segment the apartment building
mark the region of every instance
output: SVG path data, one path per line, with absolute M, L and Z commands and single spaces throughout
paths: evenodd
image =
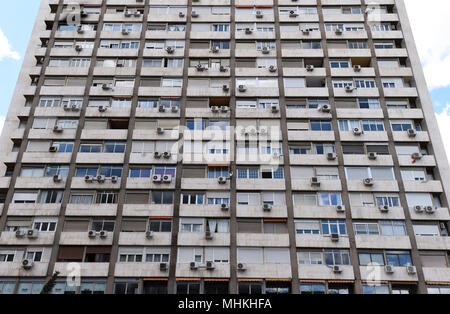
M 376 293 L 405 294 L 450 293 L 450 259 L 449 168 L 403 2 L 401 0 L 43 0 L 0 142 L 0 294 L 37 294 L 54 272 L 59 272 L 53 294 L 372 294 Z

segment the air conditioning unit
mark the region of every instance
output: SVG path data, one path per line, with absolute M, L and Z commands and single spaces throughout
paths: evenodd
M 152 181 L 156 183 L 161 183 L 162 181 L 162 176 L 160 175 L 155 175 L 152 177 Z
M 166 52 L 170 54 L 174 52 L 176 50 L 172 47 L 166 47 Z
M 66 111 L 70 111 L 71 109 L 71 108 L 70 104 L 66 104 L 63 106 L 63 110 Z
M 96 177 L 97 182 L 100 183 L 104 183 L 106 181 L 106 177 L 102 175 L 100 175 Z
M 88 233 L 88 237 L 91 238 L 95 238 L 97 236 L 97 232 L 94 230 L 90 230 Z
M 354 91 L 354 87 L 352 86 L 346 86 L 345 89 L 346 92 L 350 93 Z
M 220 111 L 223 113 L 227 113 L 229 111 L 229 107 L 227 106 L 220 106 Z
M 22 261 L 22 267 L 27 270 L 32 268 L 34 263 L 31 259 L 25 259 L 23 260 Z
M 50 146 L 49 148 L 49 152 L 54 153 L 56 153 L 58 151 L 58 147 L 54 146 Z
M 336 211 L 339 213 L 344 213 L 345 211 L 345 206 L 343 205 L 337 205 L 336 207 Z
M 206 231 L 205 234 L 205 239 L 210 240 L 214 239 L 213 238 L 213 235 L 211 231 Z
M 158 107 L 158 111 L 162 113 L 166 111 L 165 107 L 163 105 L 159 105 Z
M 128 35 L 130 33 L 129 30 L 125 29 L 123 29 L 122 32 L 123 35 Z
M 239 92 L 245 92 L 247 89 L 245 85 L 239 85 L 238 88 Z
M 414 205 L 414 209 L 417 213 L 421 213 L 424 212 L 425 208 L 425 207 L 420 205 L 416 205 L 415 207 Z
M 111 179 L 112 184 L 113 183 L 117 183 L 118 181 L 118 176 L 112 176 Z
M 416 137 L 417 133 L 416 130 L 412 129 L 408 129 L 407 132 L 408 136 L 411 137 Z
M 219 107 L 217 106 L 212 106 L 211 109 L 212 112 L 215 113 L 219 112 Z
M 25 236 L 26 232 L 23 230 L 18 230 L 15 232 L 15 236 L 18 238 L 23 238 Z
M 186 15 L 182 12 L 179 12 L 179 16 L 180 18 L 184 18 L 185 16 Z
M 263 16 L 263 15 L 262 11 L 256 11 L 256 17 L 258 18 L 262 18 Z
M 259 130 L 259 134 L 264 136 L 268 135 L 268 129 L 265 127 L 260 127 Z M 277 111 L 273 111 L 271 112 L 275 112 Z
M 107 107 L 105 106 L 99 106 L 98 109 L 99 112 L 106 112 L 107 111 Z
M 219 69 L 220 72 L 227 72 L 227 68 L 225 66 L 221 65 Z
M 342 35 L 343 31 L 340 29 L 336 29 L 335 32 L 336 35 Z
M 179 111 L 179 107 L 177 106 L 171 106 L 171 109 L 172 113 L 177 113 Z
M 367 186 L 372 186 L 374 183 L 374 179 L 372 178 L 366 178 L 363 180 L 363 184 Z
M 88 176 L 84 176 L 86 177 L 84 178 L 86 183 L 92 183 L 94 181 L 94 177 L 90 175 L 86 175 Z
M 265 46 L 266 47 L 263 47 L 261 51 L 262 51 L 263 54 L 269 54 L 270 52 L 270 51 L 269 47 Z
M 417 271 L 415 266 L 408 266 L 406 267 L 407 273 L 411 275 L 416 274 Z
M 158 127 L 156 131 L 157 131 L 157 134 L 163 134 L 165 131 L 165 129 L 161 127 Z
M 135 17 L 140 17 L 141 13 L 142 12 L 136 11 L 133 13 Z
M 375 152 L 369 152 L 368 154 L 368 158 L 372 160 L 378 159 L 377 158 L 377 153 Z
M 394 269 L 392 265 L 386 265 L 385 268 L 385 272 L 388 274 L 392 274 L 394 273 Z
M 335 160 L 337 157 L 336 153 L 332 152 L 328 153 L 327 154 L 327 159 L 330 160 Z
M 308 29 L 302 29 L 302 33 L 305 35 L 309 35 L 310 34 L 310 30 Z
M 217 178 L 219 179 L 218 180 L 219 184 L 225 184 L 227 183 L 227 179 L 226 177 L 221 176 Z
M 38 231 L 34 229 L 28 229 L 26 233 L 27 238 L 34 239 L 38 237 Z
M 333 272 L 336 273 L 342 273 L 342 271 L 343 271 L 341 266 L 337 265 L 335 265 L 331 268 L 333 268 Z
M 331 110 L 330 106 L 328 105 L 323 105 L 319 107 L 319 110 L 325 113 L 329 113 Z
M 425 206 L 425 212 L 428 214 L 434 214 L 436 212 L 436 208 L 432 206 Z
M 272 72 L 272 73 L 277 71 L 277 69 L 274 65 L 270 65 L 272 66 L 269 66 L 269 71 Z
M 309 72 L 313 71 L 315 69 L 314 65 L 306 65 L 306 70 Z
M 210 261 L 207 261 L 206 264 L 206 269 L 209 270 L 213 270 L 215 269 L 215 265 L 214 262 Z
M 124 13 L 124 14 L 126 17 L 130 17 L 132 14 L 132 12 L 128 10 L 127 9 Z
M 71 110 L 74 111 L 79 111 L 80 110 L 80 106 L 76 104 L 74 104 L 71 106 Z
M 83 47 L 80 45 L 75 45 L 75 49 L 78 53 L 79 52 L 83 50 Z
M 272 205 L 268 204 L 264 204 L 263 206 L 263 210 L 267 212 L 270 212 L 272 209 Z
M 199 266 L 197 262 L 191 262 L 190 265 L 190 269 L 193 270 L 197 270 Z
M 423 155 L 421 153 L 417 152 L 418 153 L 414 153 L 412 156 L 415 160 L 419 160 L 423 158 Z
M 294 10 L 290 10 L 292 11 L 289 11 L 289 17 L 297 17 L 298 15 Z
M 165 159 L 170 159 L 172 155 L 170 152 L 165 152 L 164 151 L 163 156 Z
M 354 65 L 353 68 L 355 72 L 360 72 L 362 68 L 360 65 Z
M 167 263 L 160 263 L 160 271 L 166 271 L 168 270 L 168 266 Z
M 223 85 L 222 89 L 224 89 L 222 90 L 226 92 L 229 91 L 229 85 Z
M 80 24 L 77 28 L 77 33 L 81 34 L 84 33 L 84 30 L 82 26 Z
M 272 113 L 278 113 L 280 109 L 279 107 L 280 106 L 275 104 L 271 106 L 271 109 Z
M 191 16 L 194 17 L 198 17 L 199 15 L 196 11 L 192 11 Z
M 252 34 L 253 30 L 249 28 L 246 28 L 245 31 L 246 34 Z
M 238 263 L 237 265 L 237 269 L 240 271 L 244 271 L 248 269 L 247 268 L 246 265 L 242 263 Z
M 385 205 L 381 205 L 383 206 L 378 206 L 379 211 L 383 213 L 385 213 L 389 212 L 389 206 Z
M 205 66 L 201 65 L 203 64 L 198 64 L 196 67 L 197 71 L 201 71 L 200 72 L 205 70 L 206 69 Z
M 58 183 L 60 183 L 62 180 L 62 176 L 60 175 L 54 175 L 53 178 L 53 182 Z
M 215 53 L 219 52 L 220 48 L 221 47 L 216 46 L 212 46 L 211 51 L 211 52 Z
M 154 152 L 154 158 L 156 159 L 160 159 L 162 156 L 162 154 L 158 152 Z
M 331 236 L 331 241 L 336 242 L 338 242 L 340 237 L 341 236 L 337 233 L 332 233 Z
M 154 236 L 154 232 L 152 231 L 146 231 L 145 236 L 147 239 L 152 239 Z
M 101 230 L 99 233 L 100 238 L 106 238 L 108 235 L 108 231 L 104 230 Z
M 102 89 L 105 90 L 110 90 L 111 89 L 111 85 L 109 84 L 105 84 L 107 83 L 103 84 L 102 85 Z
M 172 181 L 172 175 L 165 175 L 162 177 L 162 181 L 165 183 L 171 183 Z
M 59 133 L 63 132 L 63 128 L 61 126 L 57 125 L 55 125 L 53 129 L 53 130 L 55 133 Z
M 359 128 L 354 128 L 353 130 L 353 134 L 356 135 L 361 135 L 362 134 L 362 130 Z
M 229 205 L 227 204 L 221 204 L 221 210 L 224 211 L 228 211 L 229 209 Z
M 316 186 L 316 187 L 320 186 L 320 179 L 319 181 L 318 177 L 312 177 L 310 180 L 311 186 Z

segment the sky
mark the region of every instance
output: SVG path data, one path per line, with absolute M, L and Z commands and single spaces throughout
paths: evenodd
M 434 5 L 424 5 L 424 1 L 416 0 L 405 0 L 417 47 L 419 52 L 441 132 L 448 155 L 450 155 L 450 128 L 450 74 L 450 37 L 448 33 L 450 26 L 450 0 L 431 0 Z M 34 23 L 41 0 L 14 0 L 3 3 L 0 12 L 0 74 L 0 96 L 0 128 L 1 130 L 9 106 Z

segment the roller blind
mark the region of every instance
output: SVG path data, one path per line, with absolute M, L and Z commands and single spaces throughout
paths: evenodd
M 293 179 L 304 179 L 313 177 L 315 175 L 314 172 L 314 168 L 312 167 L 291 167 L 291 175 Z
M 132 220 L 124 219 L 122 222 L 122 232 L 146 232 L 147 220 Z
M 289 248 L 264 248 L 264 263 L 267 264 L 290 264 L 290 259 Z
M 28 144 L 27 148 L 27 152 L 44 152 L 48 151 L 49 148 L 51 143 L 50 141 L 29 141 Z
M 89 225 L 90 224 L 88 220 L 68 220 L 66 221 L 65 221 L 63 229 L 64 232 L 79 232 L 88 231 Z
M 261 248 L 238 248 L 237 251 L 237 257 L 238 263 L 263 264 L 263 249 Z

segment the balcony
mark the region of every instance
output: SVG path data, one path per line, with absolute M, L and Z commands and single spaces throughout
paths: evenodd
M 87 129 L 89 130 L 83 129 L 81 135 L 81 139 L 84 140 L 118 140 L 118 141 L 127 139 L 128 131 L 127 129 L 101 129 L 95 130 Z
M 421 109 L 388 109 L 388 114 L 390 119 L 422 119 L 424 118 L 423 113 Z
M 131 112 L 131 108 L 106 107 L 106 111 L 105 112 L 101 112 L 98 107 L 90 107 L 86 108 L 86 117 L 90 117 L 101 118 L 109 117 L 113 118 L 118 117 L 129 117 Z
M 259 190 L 282 190 L 282 191 L 286 190 L 285 179 L 237 179 L 236 188 L 239 190 L 254 190 L 252 191 Z
M 22 160 L 23 163 L 39 163 L 43 164 L 50 163 L 55 163 L 66 164 L 70 163 L 72 155 L 72 153 L 60 153 L 38 152 L 36 153 L 32 152 L 24 152 Z
M 412 220 L 426 220 L 431 221 L 429 220 L 436 221 L 445 221 L 450 220 L 450 216 L 448 208 L 437 208 L 435 212 L 431 214 L 424 212 L 417 212 L 414 207 L 409 207 L 409 210 L 411 217 Z
M 370 49 L 357 49 L 337 48 L 329 48 L 328 51 L 329 57 L 332 58 L 369 58 L 372 56 L 371 51 Z
M 37 189 L 41 188 L 48 189 L 52 189 L 65 188 L 66 178 L 65 178 L 59 182 L 54 182 L 53 177 L 17 177 L 15 188 L 18 189 Z M 2 184 L 3 179 L 10 179 L 12 178 L 0 178 L 0 188 L 5 188 L 4 184 Z M 9 184 L 5 186 L 8 188 Z
M 422 267 L 426 283 L 427 282 L 448 282 L 448 278 L 450 278 L 450 268 L 448 267 Z
M 333 272 L 332 267 L 327 265 L 299 265 L 299 279 L 304 280 L 354 280 L 355 278 L 352 266 L 341 266 L 342 272 L 338 273 Z
M 405 192 L 423 192 L 438 193 L 442 193 L 443 189 L 441 181 L 433 180 L 429 180 L 431 181 L 405 181 L 403 182 L 405 190 Z
M 289 279 L 292 277 L 291 270 L 291 264 L 255 264 L 245 263 L 246 269 L 245 271 L 239 271 L 237 275 L 239 279 L 240 278 L 270 278 L 285 279 Z
M 391 236 L 369 235 L 355 235 L 356 247 L 359 249 L 389 249 L 410 250 L 411 248 L 411 244 L 409 236 Z
M 388 212 L 382 212 L 376 207 L 351 206 L 351 213 L 353 219 L 360 219 L 383 220 L 404 220 L 405 218 L 404 209 L 401 207 L 390 207 Z
M 185 278 L 230 278 L 230 264 L 225 264 L 215 263 L 215 267 L 212 271 L 205 268 L 199 268 L 193 271 L 190 267 L 190 263 L 176 263 L 176 277 Z
M 181 204 L 180 207 L 180 214 L 179 212 L 180 217 L 230 217 L 230 210 L 222 210 L 221 205 L 217 204 L 213 205 L 195 205 Z
M 289 131 L 288 129 L 288 140 L 291 141 L 325 141 L 334 142 L 335 140 L 334 132 L 332 131 Z
M 338 108 L 337 111 L 337 117 L 343 119 L 383 119 L 384 117 L 383 111 L 380 109 L 359 109 L 355 108 L 343 109 Z
M 373 281 L 375 277 L 377 281 L 405 281 L 409 282 L 414 281 L 418 281 L 417 274 L 408 274 L 406 268 L 407 267 L 393 267 L 394 273 L 390 274 L 385 272 L 384 266 L 360 266 L 361 278 L 363 280 Z
M 24 269 L 21 262 L 15 262 L 11 263 L 0 263 L 0 276 L 5 277 L 19 277 L 23 278 L 30 277 L 46 277 L 49 263 L 47 262 L 34 262 L 31 269 Z
M 160 271 L 160 263 L 134 263 L 130 262 L 124 263 L 119 262 L 115 264 L 115 268 L 114 277 L 135 277 L 139 278 L 146 277 L 168 277 L 168 271 Z
M 290 244 L 289 239 L 289 234 L 268 234 L 246 233 L 237 233 L 237 246 L 240 247 L 289 247 Z
M 404 87 L 406 88 L 383 88 L 383 90 L 386 98 L 387 97 L 418 97 L 418 93 L 416 88 L 414 87 L 408 87 L 410 88 Z
M 369 159 L 367 155 L 344 155 L 344 165 L 347 166 L 392 166 L 394 165 L 392 156 L 390 155 L 377 155 L 376 159 Z
M 28 204 L 10 203 L 8 211 L 8 215 L 15 216 L 58 216 L 61 208 L 61 204 Z
M 368 186 L 363 183 L 363 179 L 359 180 L 348 180 L 347 183 L 348 189 L 349 191 L 374 192 L 398 192 L 399 190 L 398 184 L 397 181 L 393 180 L 375 180 L 373 181 L 373 185 L 369 186 Z
M 338 165 L 338 162 L 337 158 L 333 160 L 329 160 L 326 155 L 318 155 L 312 154 L 298 155 L 290 154 L 290 164 L 293 165 L 321 165 L 330 166 L 334 165 L 334 166 Z
M 16 232 L 11 232 L 3 231 L 0 237 L 0 245 L 10 245 L 21 246 L 52 245 L 54 241 L 54 232 L 38 232 L 37 238 L 33 239 L 29 238 L 25 236 L 21 238 L 16 236 Z
M 81 153 L 81 152 L 77 154 L 76 163 L 79 164 L 123 164 L 124 160 L 125 154 L 121 153 Z
M 450 249 L 450 237 L 434 236 L 417 236 L 416 234 L 416 242 L 419 250 L 434 250 L 449 251 Z
M 218 179 L 214 178 L 215 179 L 205 178 L 182 178 L 181 187 L 181 189 L 186 190 L 229 190 L 230 188 L 230 181 L 228 180 L 223 184 L 219 183 Z
M 71 188 L 74 189 L 119 189 L 121 184 L 121 178 L 118 178 L 117 182 L 112 182 L 111 178 L 107 178 L 106 177 L 105 182 L 101 183 L 96 180 L 92 182 L 86 182 L 85 178 L 83 177 L 76 177 L 72 178 Z
M 145 232 L 121 232 L 119 238 L 119 245 L 128 246 L 165 246 L 163 245 L 170 246 L 171 244 L 171 232 L 154 232 L 152 238 L 147 238 Z
M 162 183 L 153 182 L 152 178 L 128 178 L 127 181 L 127 189 L 149 189 L 147 190 L 154 189 L 154 190 L 161 189 L 174 189 L 175 187 L 175 178 L 172 179 L 170 183 L 166 183 L 160 182 Z
M 145 97 L 145 96 L 149 97 L 150 96 L 159 96 L 163 95 L 166 97 L 180 97 L 182 93 L 182 88 L 174 87 L 139 87 L 139 93 L 138 91 L 139 96 Z
M 296 246 L 302 248 L 315 248 L 319 247 L 326 248 L 349 248 L 350 245 L 348 236 L 344 235 L 340 235 L 339 241 L 332 241 L 330 235 L 322 235 L 300 234 L 296 234 Z
M 107 238 L 100 238 L 98 235 L 94 238 L 89 238 L 87 229 L 85 232 L 62 232 L 59 244 L 62 245 L 89 245 L 104 246 L 108 246 L 112 245 L 113 239 L 112 232 L 109 232 Z
M 340 180 L 320 180 L 320 186 L 312 186 L 310 178 L 298 179 L 293 178 L 292 181 L 292 190 L 299 191 L 341 191 L 342 189 L 342 185 Z
M 173 217 L 173 205 L 149 204 L 124 204 L 123 211 L 123 216 L 138 217 L 146 217 L 150 216 L 157 217 Z
M 179 232 L 178 235 L 178 246 L 230 246 L 230 233 L 212 233 L 212 239 L 205 239 L 205 232 Z
M 187 96 L 192 97 L 225 97 L 230 96 L 230 90 L 226 91 L 222 88 L 218 88 L 204 87 L 189 87 L 188 85 L 187 92 Z
M 326 219 L 342 219 L 346 217 L 345 212 L 337 212 L 337 206 L 313 206 L 295 205 L 294 203 L 294 216 L 295 218 Z
M 413 137 L 409 136 L 407 132 L 395 131 L 397 132 L 393 132 L 393 135 L 394 141 L 399 142 L 428 142 L 430 141 L 429 137 L 428 132 L 424 131 L 417 131 L 416 136 Z
M 87 277 L 107 277 L 109 272 L 109 263 L 77 263 L 80 267 L 80 275 L 82 278 Z M 70 263 L 65 263 L 57 262 L 55 264 L 54 271 L 59 272 L 61 277 L 70 277 L 73 271 L 73 267 L 71 267 Z
M 236 213 L 237 211 L 237 217 L 254 218 L 258 218 L 262 217 L 267 218 L 283 218 L 287 217 L 287 207 L 283 205 L 276 205 L 272 207 L 271 211 L 263 211 L 263 205 L 237 205 Z
M 115 217 L 117 214 L 117 210 L 118 204 L 68 204 L 66 209 L 65 216 L 90 216 Z
M 130 156 L 130 164 L 173 164 L 177 163 L 177 157 L 179 155 L 173 154 L 169 157 L 171 158 L 155 158 L 153 153 L 132 153 Z
M 70 140 L 75 138 L 76 136 L 76 129 L 66 129 L 61 132 L 55 132 L 51 129 L 31 129 L 28 136 L 31 139 L 43 139 L 64 140 Z
M 292 58 L 296 57 L 301 58 L 322 58 L 324 57 L 324 53 L 322 49 L 288 49 L 284 48 L 286 49 L 282 49 L 282 57 L 287 58 L 292 57 Z
M 398 159 L 400 166 L 405 167 L 413 166 L 414 167 L 432 167 L 436 166 L 436 162 L 434 156 L 432 155 L 426 155 L 421 158 L 422 159 L 416 160 L 413 164 L 413 160 L 410 155 L 398 155 Z
M 329 91 L 327 87 L 305 87 L 303 88 L 285 88 L 284 90 L 286 98 L 287 97 L 328 97 L 329 95 Z

